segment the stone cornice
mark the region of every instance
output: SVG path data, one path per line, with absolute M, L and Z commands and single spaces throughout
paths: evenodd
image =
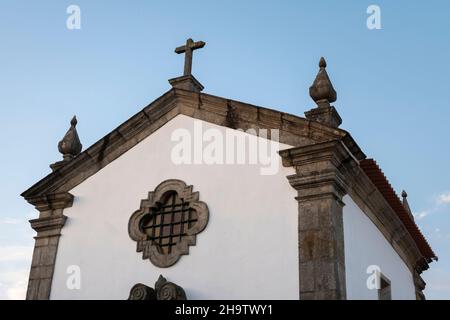
M 197 93 L 179 89 L 171 89 L 121 125 L 70 161 L 47 176 L 21 194 L 25 199 L 51 193 L 67 192 L 92 175 L 110 163 L 179 114 L 223 126 L 227 126 L 228 114 L 232 109 L 237 126 L 242 129 L 279 129 L 279 141 L 285 144 L 298 146 L 307 143 L 318 142 L 336 139 L 342 140 L 349 150 L 359 159 L 366 157 L 347 131 L 328 126 L 296 116 L 236 101 L 201 93 Z
M 353 158 L 345 147 L 341 140 L 331 140 L 320 143 L 311 144 L 284 150 L 281 150 L 279 153 L 282 158 L 283 164 L 285 166 L 302 166 L 319 162 L 327 161 L 331 161 L 335 166 L 339 166 L 344 161 L 348 158 Z
M 331 195 L 340 200 L 347 192 L 347 186 L 345 180 L 345 172 L 341 172 L 342 168 L 341 164 L 347 159 L 348 155 L 347 150 L 339 140 L 332 141 L 284 150 L 279 152 L 283 160 L 283 165 L 287 166 L 302 167 L 293 175 L 287 177 L 292 187 L 299 191 L 299 198 L 321 197 L 325 195 Z
M 57 193 L 44 195 L 40 196 L 30 197 L 26 199 L 30 204 L 34 205 L 36 209 L 40 212 L 59 209 L 63 209 L 71 206 L 73 202 L 73 195 L 67 192 Z

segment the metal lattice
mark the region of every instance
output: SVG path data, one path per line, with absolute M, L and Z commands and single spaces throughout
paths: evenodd
M 164 254 L 171 254 L 173 246 L 185 236 L 187 235 L 187 231 L 197 220 L 197 215 L 195 211 L 189 208 L 189 203 L 179 198 L 177 192 L 169 192 L 158 202 L 156 207 L 151 208 L 151 212 L 142 219 L 141 229 L 147 234 L 149 240 L 158 245 Z

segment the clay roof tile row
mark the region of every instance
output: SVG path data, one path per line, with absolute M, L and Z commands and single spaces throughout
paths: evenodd
M 389 182 L 375 160 L 371 159 L 365 159 L 360 162 L 360 166 L 376 187 L 384 197 L 388 203 L 403 223 L 417 245 L 421 253 L 427 262 L 430 262 L 434 259 L 438 260 L 435 254 L 413 219 L 405 208 Z

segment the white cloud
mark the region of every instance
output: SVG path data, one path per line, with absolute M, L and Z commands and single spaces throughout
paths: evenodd
M 28 277 L 29 273 L 29 269 L 25 268 L 17 271 L 12 271 L 0 272 L 0 299 L 21 300 L 25 299 Z
M 425 217 L 431 213 L 433 211 L 427 210 L 422 211 L 417 213 L 414 213 L 415 218 L 420 219 L 424 218 Z
M 38 213 L 36 210 L 32 210 L 25 215 L 18 218 L 19 217 L 0 217 L 0 225 L 18 225 L 23 224 L 28 225 L 28 220 L 32 219 L 36 219 L 38 217 Z
M 0 248 L 0 299 L 23 299 L 25 298 L 29 272 L 33 250 L 33 246 L 4 246 Z
M 26 291 L 27 290 L 28 276 L 30 271 L 31 259 L 33 252 L 33 246 L 4 246 L 0 248 L 0 299 L 11 299 L 16 300 L 25 299 Z
M 5 217 L 0 219 L 0 224 L 5 224 L 9 225 L 14 224 L 12 225 L 23 223 L 23 220 L 21 219 L 13 218 L 9 217 Z
M 424 210 L 420 212 L 414 213 L 414 217 L 419 220 L 424 218 L 429 215 L 437 211 L 443 207 L 444 206 L 450 203 L 450 191 L 442 193 L 435 197 L 434 206 L 428 209 Z
M 0 263 L 7 263 L 25 261 L 31 261 L 32 254 L 33 250 L 33 247 L 29 246 L 3 246 L 5 247 L 0 247 Z
M 443 231 L 439 228 L 435 228 L 434 231 L 429 234 L 430 239 L 441 240 L 445 240 L 450 239 L 450 233 Z
M 450 273 L 444 269 L 438 268 L 433 269 L 433 268 L 423 274 L 424 279 L 427 283 L 426 285 L 425 294 L 428 299 L 449 299 L 450 295 Z
M 0 300 L 9 299 L 25 299 L 29 273 L 33 251 L 32 237 L 35 233 L 29 224 L 27 220 L 37 218 L 38 214 L 36 210 L 33 210 L 24 215 L 9 217 L 0 217 Z
M 446 192 L 441 194 L 437 197 L 436 204 L 438 205 L 442 205 L 450 203 L 450 192 Z

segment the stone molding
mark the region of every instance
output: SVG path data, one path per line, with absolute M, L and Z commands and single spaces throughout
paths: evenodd
M 149 259 L 155 266 L 163 268 L 169 267 L 173 265 L 184 255 L 189 254 L 189 246 L 196 244 L 196 238 L 197 234 L 203 231 L 208 223 L 209 215 L 209 211 L 206 203 L 199 201 L 199 192 L 193 192 L 193 186 L 188 186 L 182 180 L 171 179 L 163 182 L 156 187 L 154 191 L 148 193 L 147 199 L 142 200 L 140 209 L 133 213 L 129 220 L 128 229 L 129 235 L 131 239 L 137 242 L 137 252 L 143 252 L 143 259 Z M 151 215 L 152 209 L 156 207 L 161 198 L 166 194 L 174 190 L 180 198 L 189 203 L 189 208 L 195 211 L 197 215 L 197 220 L 192 227 L 185 231 L 186 235 L 179 240 L 172 249 L 172 253 L 164 253 L 160 250 L 159 245 L 148 239 L 147 235 L 141 228 L 141 222 L 145 215 Z
M 253 129 L 276 129 L 280 131 L 279 142 L 295 146 L 336 139 L 341 139 L 359 160 L 366 157 L 348 132 L 337 128 L 333 128 L 317 122 L 277 111 L 211 95 L 178 89 L 171 89 L 93 145 L 22 193 L 23 197 L 27 198 L 69 191 L 113 161 L 175 117 L 180 114 L 222 126 L 231 118 L 229 112 L 232 108 L 234 119 L 242 130 Z
M 37 232 L 30 273 L 26 298 L 28 300 L 49 300 L 50 294 L 55 262 L 59 240 L 61 230 L 65 223 L 67 218 L 63 213 L 64 209 L 72 206 L 73 202 L 73 196 L 69 193 L 60 193 L 58 194 L 51 194 L 44 196 L 31 198 L 27 199 L 29 203 L 33 204 L 40 213 L 39 218 L 30 220 L 31 227 Z

